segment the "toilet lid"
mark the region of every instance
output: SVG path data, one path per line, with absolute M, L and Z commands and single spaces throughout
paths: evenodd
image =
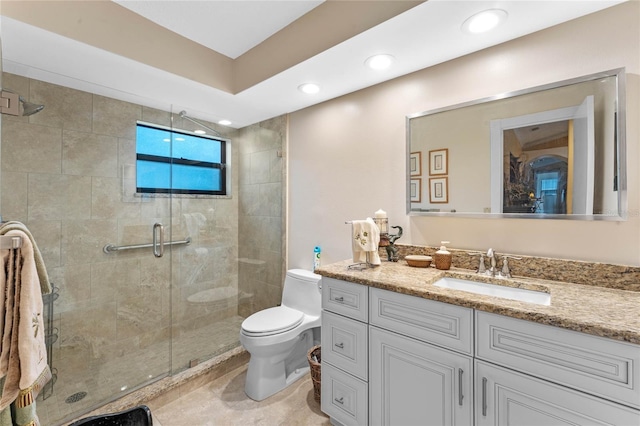
M 296 327 L 303 321 L 304 313 L 284 306 L 279 306 L 266 309 L 253 314 L 244 320 L 242 324 L 242 330 L 246 335 L 261 336 L 283 333 Z

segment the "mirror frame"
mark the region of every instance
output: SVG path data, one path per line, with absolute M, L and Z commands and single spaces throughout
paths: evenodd
M 627 206 L 626 142 L 626 80 L 625 67 L 587 75 L 575 78 L 483 98 L 445 107 L 409 115 L 405 118 L 406 136 L 406 211 L 409 216 L 487 218 L 516 218 L 539 219 L 584 220 L 609 221 L 621 221 L 626 220 L 628 215 Z M 545 214 L 525 213 L 438 212 L 411 211 L 411 120 L 417 118 L 475 105 L 486 103 L 532 93 L 599 79 L 607 77 L 616 77 L 617 103 L 617 118 L 615 126 L 617 138 L 618 196 L 618 213 L 614 215 Z M 490 141 L 486 141 L 489 149 L 490 149 Z

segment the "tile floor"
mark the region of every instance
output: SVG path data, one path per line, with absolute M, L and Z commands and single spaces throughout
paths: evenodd
M 278 425 L 331 425 L 328 416 L 321 412 L 319 403 L 314 400 L 312 382 L 309 374 L 284 390 L 260 402 L 253 401 L 245 395 L 244 388 L 247 366 L 245 365 L 234 370 L 219 378 L 168 403 L 158 406 L 152 402 L 148 404 L 152 412 L 154 426 L 193 426 Z

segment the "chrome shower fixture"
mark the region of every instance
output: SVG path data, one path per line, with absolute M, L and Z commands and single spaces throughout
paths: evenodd
M 29 116 L 39 112 L 44 109 L 44 105 L 42 104 L 37 104 L 26 101 L 22 96 L 19 96 L 19 101 L 22 103 L 23 107 L 23 111 L 22 115 L 25 116 Z
M 44 109 L 44 105 L 32 103 L 28 101 L 20 95 L 8 89 L 3 89 L 0 93 L 0 113 L 12 115 L 16 116 L 20 115 L 25 116 L 29 116 L 37 113 Z M 22 115 L 19 111 L 19 104 L 22 104 Z
M 187 112 L 184 110 L 179 113 L 180 118 L 186 119 L 213 132 L 216 136 L 223 137 L 219 132 L 212 128 L 188 116 L 187 117 Z

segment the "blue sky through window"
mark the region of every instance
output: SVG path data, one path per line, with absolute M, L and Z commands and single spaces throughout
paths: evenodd
M 225 141 L 191 134 L 154 127 L 149 125 L 138 123 L 137 128 L 136 151 L 137 155 L 136 172 L 138 192 L 155 193 L 187 193 L 224 195 L 226 194 Z

